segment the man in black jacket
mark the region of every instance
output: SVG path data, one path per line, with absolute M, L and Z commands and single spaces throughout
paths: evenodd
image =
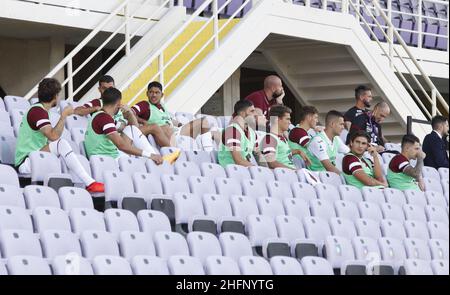
M 446 137 L 448 136 L 449 128 L 448 119 L 443 116 L 435 116 L 432 120 L 432 125 L 433 131 L 425 137 L 423 144 L 423 151 L 426 153 L 426 157 L 424 161 L 425 166 L 429 166 L 438 169 L 443 167 L 445 168 L 449 168 L 449 159 L 447 151 L 447 141 Z

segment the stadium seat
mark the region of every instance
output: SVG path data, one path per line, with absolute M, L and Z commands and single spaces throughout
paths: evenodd
M 120 171 L 119 166 L 117 162 L 113 158 L 105 156 L 95 156 L 95 155 L 90 157 L 90 164 L 93 178 L 100 182 L 104 182 L 103 173 L 103 172 L 110 171 Z
M 292 183 L 298 182 L 299 180 L 297 175 L 296 172 L 290 169 L 284 168 L 276 168 L 273 170 L 276 180 L 279 182 L 287 183 L 289 185 Z
M 0 206 L 0 231 L 5 230 L 22 230 L 33 231 L 33 226 L 31 218 L 28 212 L 24 208 L 11 206 Z
M 260 182 L 267 183 L 271 181 L 275 181 L 275 177 L 271 169 L 265 167 L 253 166 L 249 168 L 249 171 L 251 175 L 252 179 L 262 181 Z
M 448 241 L 437 239 L 433 239 L 433 238 L 428 240 L 428 244 L 431 253 L 432 259 L 447 259 L 448 261 L 449 255 L 449 245 Z
M 205 151 L 186 151 L 185 153 L 188 161 L 191 162 L 195 163 L 199 166 L 203 163 L 211 163 L 212 161 L 210 153 Z
M 320 172 L 319 174 L 321 182 L 333 185 L 337 188 L 339 188 L 340 185 L 343 185 L 341 178 L 338 174 L 331 172 Z
M 234 216 L 237 217 L 241 218 L 245 220 L 249 215 L 257 215 L 260 213 L 259 212 L 256 201 L 254 198 L 242 196 L 235 196 L 237 195 L 230 197 L 230 202 Z
M 171 256 L 180 255 L 185 256 L 189 256 L 189 250 L 187 242 L 181 234 L 174 232 L 168 232 L 158 231 L 160 232 L 155 232 L 154 237 L 154 242 L 157 255 L 158 256 L 165 259 L 169 259 Z
M 381 205 L 381 209 L 383 216 L 384 219 L 390 219 L 397 220 L 402 222 L 406 220 L 405 219 L 404 213 L 402 209 L 403 208 L 398 205 L 394 204 L 385 203 Z
M 38 207 L 51 207 L 60 208 L 60 202 L 56 191 L 49 187 L 33 185 L 30 185 L 24 188 L 24 195 L 27 206 L 28 209 L 33 210 Z
M 90 194 L 85 190 L 80 188 L 70 187 L 63 187 L 59 189 L 58 193 L 62 209 L 68 212 L 74 208 L 82 208 L 93 209 L 94 207 L 92 198 Z
M 314 200 L 310 200 L 309 204 L 311 213 L 312 216 L 321 218 L 325 220 L 328 220 L 333 217 L 337 217 L 334 209 L 333 204 L 325 200 L 317 199 L 312 199 Z
M 5 96 L 3 100 L 7 111 L 10 112 L 15 109 L 28 110 L 29 106 L 30 108 L 30 103 L 25 99 L 23 97 L 13 96 Z
M 92 267 L 90 263 L 87 259 L 82 257 L 78 255 L 66 255 L 60 256 L 54 258 L 51 265 L 52 265 L 53 275 L 93 275 L 94 273 Z
M 52 260 L 60 256 L 77 256 L 81 257 L 82 253 L 79 241 L 77 236 L 70 231 L 60 230 L 45 230 L 40 233 L 40 239 L 43 251 L 44 257 Z
M 31 181 L 34 183 L 40 182 L 44 182 L 44 181 L 49 174 L 60 174 L 62 170 L 60 160 L 54 155 L 50 153 L 37 151 L 38 152 L 31 152 L 29 157 L 31 164 Z
M 274 222 L 272 217 L 261 215 L 251 215 L 247 217 L 247 233 L 252 246 L 256 252 L 259 256 L 263 256 L 263 248 L 264 244 L 267 240 L 274 241 L 278 238 L 277 230 Z M 287 249 L 288 257 L 289 255 L 289 246 L 285 244 L 280 247 Z M 279 245 L 274 245 L 275 248 L 274 251 L 278 250 Z M 265 256 L 267 258 L 271 258 L 266 256 Z
M 418 221 L 414 221 L 409 220 L 405 221 L 404 225 L 408 238 L 414 238 L 427 240 L 430 238 L 426 223 Z
M 147 171 L 153 175 L 173 175 L 174 173 L 174 165 L 170 164 L 169 162 L 165 161 L 160 165 L 157 165 L 153 160 L 149 159 L 146 162 Z M 181 155 L 179 159 L 178 157 L 178 161 L 182 161 Z
M 449 275 L 449 264 L 448 260 L 433 260 L 432 262 L 431 260 L 431 265 L 433 272 L 434 275 Z
M 173 198 L 175 206 L 175 212 L 176 230 L 182 234 L 186 234 L 191 231 L 202 231 L 209 232 L 213 234 L 217 234 L 217 226 L 215 220 L 209 217 L 205 216 L 202 202 L 201 198 L 196 195 L 192 194 L 182 193 L 176 193 Z
M 352 221 L 348 219 L 334 217 L 329 220 L 331 231 L 334 237 L 335 236 L 342 237 L 347 239 L 350 240 L 357 236 L 357 232 L 355 227 Z
M 251 176 L 249 171 L 247 167 L 231 164 L 226 166 L 225 170 L 228 178 L 243 180 L 244 179 L 251 179 Z
M 88 230 L 97 231 L 106 231 L 106 228 L 103 214 L 93 209 L 87 208 L 74 208 L 70 211 L 69 215 L 73 232 L 79 235 L 83 232 Z
M 307 216 L 311 216 L 311 215 L 308 203 L 305 200 L 301 199 L 287 198 L 283 200 L 284 210 L 285 208 L 286 215 L 295 217 L 301 220 L 305 217 Z
M 281 201 L 275 198 L 261 197 L 256 200 L 259 211 L 261 215 L 268 216 L 274 218 L 281 215 L 285 215 L 285 213 L 283 205 Z
M 3 257 L 8 258 L 19 255 L 23 256 L 27 256 L 42 257 L 42 251 L 40 243 L 37 236 L 32 233 L 34 232 L 27 230 L 2 230 L 0 233 L 0 242 L 1 250 Z
M 376 260 L 380 261 L 381 259 L 381 255 L 379 247 L 377 243 L 377 240 L 371 238 L 363 237 L 356 237 L 352 239 L 352 243 L 354 250 L 355 257 L 357 260 L 368 261 Z
M 429 234 L 430 232 L 430 237 L 433 239 L 440 239 L 444 240 L 448 242 L 449 240 L 449 234 L 448 225 L 445 224 L 440 222 L 436 222 L 432 221 L 427 223 Z
M 216 188 L 218 194 L 223 195 L 230 197 L 234 195 L 242 195 L 242 189 L 239 183 L 236 179 L 224 178 L 215 178 L 215 182 Z
M 439 179 L 440 177 L 439 171 L 432 167 L 424 166 L 422 169 L 422 177 L 426 178 L 430 178 Z
M 177 175 L 162 175 L 161 177 L 161 181 L 164 193 L 164 194 L 169 195 L 173 195 L 176 193 L 190 193 L 190 191 L 189 186 L 185 177 Z
M 294 258 L 290 257 L 287 257 L 277 256 L 270 259 L 270 263 L 274 275 L 303 275 L 303 270 L 298 260 Z
M 358 207 L 361 218 L 366 219 L 371 219 L 377 222 L 381 221 L 383 219 L 383 215 L 381 210 L 378 204 L 377 203 L 369 202 L 360 202 L 359 204 L 358 202 Z
M 143 210 L 138 212 L 137 217 L 140 226 L 140 230 L 149 235 L 153 239 L 156 232 L 160 231 L 165 232 L 171 232 L 171 225 L 167 215 L 159 211 L 149 210 Z
M 401 207 L 407 203 L 405 196 L 402 191 L 396 189 L 390 188 L 383 189 L 383 190 L 385 197 L 386 202 L 390 204 L 395 204 L 400 206 Z
M 9 136 L 1 135 L 0 133 L 0 163 L 6 164 L 10 165 L 14 165 L 15 161 L 16 139 L 14 136 Z
M 339 188 L 339 192 L 342 200 L 344 201 L 348 201 L 356 203 L 363 201 L 363 199 L 361 191 L 357 188 L 353 186 L 347 185 L 340 185 Z
M 440 178 L 443 179 L 448 179 L 449 177 L 449 168 L 439 168 L 438 171 L 440 175 Z
M 428 191 L 424 193 L 426 197 L 429 205 L 432 205 L 444 207 L 444 208 L 447 207 L 447 202 L 444 196 L 440 193 L 433 191 Z
M 420 259 L 428 261 L 431 261 L 431 253 L 426 241 L 421 239 L 412 239 L 408 238 L 403 241 L 408 259 Z
M 119 233 L 119 243 L 121 255 L 123 257 L 130 261 L 137 256 L 155 256 L 156 252 L 152 239 L 147 233 L 136 231 L 128 231 L 124 230 Z
M 268 197 L 269 195 L 268 191 L 266 187 L 266 183 L 262 182 L 258 180 L 248 179 L 242 179 L 241 183 L 242 187 L 243 193 L 246 196 L 257 198 L 264 197 Z
M 236 262 L 238 262 L 240 257 L 251 256 L 253 255 L 253 252 L 251 244 L 247 236 L 243 235 L 244 234 L 226 232 L 220 234 L 219 238 L 224 256 L 232 258 Z
M 179 175 L 184 177 L 187 178 L 191 176 L 201 176 L 201 172 L 200 169 L 195 162 L 185 162 L 177 161 L 174 165 L 174 170 L 176 175 Z
M 179 255 L 173 255 L 168 260 L 168 266 L 169 270 L 172 275 L 185 275 L 183 276 L 192 275 L 205 275 L 203 267 L 200 261 L 196 258 L 187 256 Z
M 406 190 L 404 193 L 406 197 L 408 205 L 409 204 L 416 205 L 421 207 L 425 207 L 427 205 L 427 201 L 426 197 L 424 193 L 420 191 L 410 190 Z
M 33 210 L 33 219 L 36 232 L 42 232 L 46 230 L 58 230 L 71 232 L 71 227 L 69 219 L 67 212 L 59 208 L 51 207 L 38 207 Z
M 191 192 L 199 196 L 202 196 L 206 194 L 216 194 L 216 189 L 214 181 L 214 179 L 209 177 L 193 176 L 188 176 L 188 181 L 190 189 Z
M 92 266 L 95 274 L 98 275 L 133 275 L 132 270 L 130 265 L 127 260 L 121 257 L 106 255 L 100 255 L 93 258 Z
M 6 184 L 0 184 L 0 206 L 11 206 L 16 207 L 25 208 L 25 203 L 23 195 L 21 190 L 18 186 Z
M 413 205 L 409 204 L 408 205 L 404 205 L 403 208 L 404 213 L 407 220 L 418 221 L 422 222 L 426 222 L 427 220 L 424 209 L 424 207 L 421 207 L 417 205 Z
M 239 265 L 241 272 L 242 275 L 273 275 L 272 270 L 269 263 L 263 258 L 261 257 L 248 256 L 244 256 L 239 259 Z
M 105 187 L 105 202 L 117 202 L 125 197 L 128 197 L 134 195 L 134 189 L 132 180 L 130 175 L 126 173 L 118 171 L 104 171 L 103 176 Z
M 203 264 L 205 264 L 208 257 L 211 256 L 221 256 L 222 252 L 221 247 L 219 241 L 216 236 L 210 233 L 204 232 L 192 232 L 188 234 L 186 239 L 190 250 L 191 256 L 196 257 Z
M 170 275 L 169 270 L 167 265 L 166 260 L 159 257 L 153 256 L 134 256 L 131 261 L 131 265 L 134 275 Z
M 366 202 L 376 203 L 376 204 L 380 205 L 386 202 L 383 190 L 377 188 L 367 187 L 363 187 L 362 190 L 363 197 Z
M 240 275 L 240 272 L 238 264 L 231 258 L 230 257 L 218 256 L 210 256 L 206 258 L 205 266 L 205 270 L 207 275 Z
M 404 266 L 402 269 L 401 274 L 408 275 L 433 275 L 433 271 L 429 262 L 427 261 L 416 259 L 408 259 L 404 261 Z
M 226 178 L 227 176 L 225 170 L 219 164 L 209 163 L 203 163 L 200 165 L 201 173 L 202 171 L 202 176 L 207 176 L 213 178 Z
M 331 265 L 326 259 L 318 257 L 305 257 L 300 260 L 305 276 L 306 275 L 333 275 L 333 269 Z
M 150 174 L 146 173 L 134 173 L 132 177 L 133 181 L 134 188 L 137 195 L 142 196 L 146 201 L 150 201 L 154 195 L 162 195 L 163 191 L 161 183 L 159 180 L 159 175 Z
M 291 183 L 291 187 L 292 193 L 294 198 L 298 199 L 302 199 L 306 201 L 317 198 L 316 192 L 313 186 L 307 183 L 301 182 L 294 182 L 296 183 Z
M 268 194 L 273 198 L 278 198 L 276 199 L 282 200 L 286 198 L 293 198 L 293 195 L 289 184 L 285 182 L 275 181 L 271 181 L 267 183 Z
M 70 130 L 71 136 L 71 137 L 75 143 L 79 145 L 79 144 L 85 140 L 85 136 L 86 130 L 85 128 L 75 128 Z
M 448 215 L 444 207 L 429 205 L 428 204 L 425 208 L 425 212 L 428 221 L 434 221 L 449 224 L 449 220 Z
M 343 237 L 333 236 L 328 236 L 325 241 L 324 250 L 326 258 L 336 273 L 341 273 L 341 269 L 344 263 L 354 260 L 355 258 L 351 241 Z
M 385 219 L 381 221 L 380 226 L 383 237 L 392 238 L 403 240 L 407 238 L 407 235 L 404 227 L 402 222 L 398 220 L 392 219 Z
M 131 176 L 135 173 L 147 173 L 146 160 L 143 158 L 138 158 L 127 156 L 121 156 L 118 161 L 120 170 L 121 171 Z
M 335 210 L 338 217 L 348 219 L 353 221 L 361 217 L 356 203 L 351 201 L 335 201 L 334 204 Z
M 118 240 L 121 232 L 126 231 L 139 231 L 139 225 L 135 215 L 131 211 L 118 209 L 107 209 L 104 213 L 105 222 L 107 230 L 114 235 L 114 237 Z
M 86 130 L 88 125 L 88 119 L 85 117 L 80 116 L 76 115 L 70 115 L 72 116 L 68 116 L 65 121 L 65 125 L 68 130 L 71 130 L 77 128 L 81 128 Z
M 319 253 L 321 253 L 321 250 L 324 244 L 325 240 L 327 236 L 331 235 L 331 231 L 327 221 L 324 220 L 320 218 L 314 217 L 305 217 L 303 220 L 306 236 L 309 239 L 316 242 L 319 249 Z
M 317 195 L 319 199 L 328 201 L 332 203 L 336 201 L 340 200 L 340 197 L 338 189 L 334 185 L 328 184 L 317 184 L 315 187 Z
M 378 240 L 382 260 L 388 262 L 393 263 L 396 274 L 403 263 L 406 258 L 406 252 L 403 245 L 401 241 L 397 239 L 387 238 L 382 238 Z
M 371 238 L 376 240 L 382 237 L 381 230 L 379 224 L 379 222 L 372 219 L 356 219 L 355 224 L 358 234 L 359 237 L 364 237 Z
M 20 275 L 51 275 L 51 270 L 46 260 L 42 258 L 33 256 L 19 255 L 21 256 L 15 256 L 8 259 L 7 266 L 10 274 L 15 276 Z
M 218 232 L 232 232 L 245 233 L 244 225 L 242 221 L 237 218 L 233 217 L 231 205 L 230 204 L 228 198 L 220 195 L 205 194 L 202 199 L 205 212 L 206 216 L 213 218 L 217 220 L 218 226 Z
M 444 191 L 441 183 L 440 178 L 423 178 L 423 179 L 425 186 L 426 191 L 434 191 L 439 193 L 444 194 Z
M 90 260 L 97 256 L 104 255 L 119 256 L 119 250 L 117 242 L 113 234 L 103 231 L 85 230 L 80 235 L 80 241 L 83 254 L 84 257 Z

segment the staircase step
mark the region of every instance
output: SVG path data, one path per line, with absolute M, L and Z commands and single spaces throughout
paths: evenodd
M 326 73 L 308 74 L 294 76 L 297 83 L 297 87 L 301 87 L 302 89 L 309 88 L 333 87 L 336 86 L 351 86 L 357 84 L 369 84 L 370 82 L 359 69 L 358 71 L 353 71 L 341 73 L 330 72 Z
M 333 73 L 342 73 L 356 71 L 361 71 L 360 67 L 355 63 L 352 57 L 344 57 L 342 58 L 325 58 L 321 60 L 306 61 L 298 62 L 293 65 L 289 65 L 286 67 L 290 70 L 290 74 L 294 76 L 308 74 Z

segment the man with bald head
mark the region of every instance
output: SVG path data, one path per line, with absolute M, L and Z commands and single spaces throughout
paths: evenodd
M 353 133 L 361 130 L 366 132 L 370 136 L 371 140 L 371 144 L 377 148 L 377 152 L 384 152 L 385 150 L 384 146 L 387 140 L 384 138 L 381 125 L 384 121 L 390 114 L 391 111 L 389 105 L 385 102 L 381 102 L 374 106 L 373 112 L 368 112 L 360 115 L 354 118 L 351 126 L 349 135 L 347 138 L 347 144 Z
M 283 105 L 283 100 L 285 93 L 283 88 L 283 84 L 280 78 L 274 75 L 269 75 L 271 76 L 266 77 L 264 81 L 264 89 L 253 93 L 246 97 L 246 101 L 247 100 L 251 101 L 256 109 L 260 109 L 266 118 L 271 107 L 275 105 Z

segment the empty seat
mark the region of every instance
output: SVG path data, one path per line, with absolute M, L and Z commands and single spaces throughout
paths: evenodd
M 415 205 L 422 207 L 425 207 L 427 204 L 427 200 L 424 192 L 420 191 L 412 190 L 405 190 L 404 193 L 406 197 L 407 201 L 408 204 Z
M 399 205 L 387 203 L 385 203 L 381 205 L 381 210 L 383 214 L 383 218 L 386 219 L 390 219 L 397 220 L 402 222 L 406 219 L 405 218 L 402 208 Z
M 61 230 L 47 230 L 40 233 L 40 238 L 44 255 L 48 259 L 53 259 L 59 256 L 74 256 L 72 255 L 81 256 L 82 253 L 79 241 L 76 235 L 69 231 Z
M 440 175 L 441 179 L 448 179 L 449 177 L 449 168 L 444 168 L 442 167 L 438 169 L 438 171 Z
M 357 188 L 353 186 L 347 185 L 340 185 L 339 188 L 340 195 L 342 200 L 344 201 L 348 201 L 356 203 L 363 201 L 363 198 L 360 190 Z
M 61 209 L 52 207 L 38 207 L 33 210 L 33 218 L 36 232 L 42 232 L 46 230 L 54 230 L 71 231 L 71 227 L 69 219 L 67 213 Z
M 259 210 L 260 214 L 266 216 L 274 217 L 282 215 L 285 215 L 284 208 L 280 200 L 273 198 L 263 197 L 257 199 L 257 203 Z
M 274 275 L 303 275 L 303 271 L 301 266 L 298 260 L 294 258 L 290 257 L 286 257 L 279 256 L 271 258 L 270 262 L 273 272 Z
M 64 210 L 68 212 L 74 208 L 84 208 L 93 209 L 94 207 L 92 198 L 89 192 L 85 190 L 80 188 L 70 187 L 61 187 L 58 192 L 61 205 Z
M 249 168 L 249 172 L 250 172 L 252 179 L 262 181 L 260 182 L 267 183 L 271 181 L 275 181 L 275 177 L 271 169 L 270 169 L 266 167 L 253 166 Z
M 33 227 L 31 218 L 27 211 L 23 208 L 19 207 L 7 206 L 0 206 L 0 231 L 5 230 L 22 230 L 33 231 Z
M 351 201 L 335 201 L 334 204 L 335 209 L 338 217 L 347 219 L 351 220 L 355 220 L 361 217 L 360 216 L 358 209 L 357 204 Z
M 161 165 L 157 165 L 153 160 L 147 158 L 146 163 L 147 171 L 152 174 L 155 175 L 172 175 L 175 173 L 174 170 L 174 165 L 173 165 L 166 161 L 164 161 Z M 183 156 L 184 154 L 183 153 L 179 156 L 178 161 L 182 161 Z
M 101 231 L 106 231 L 106 229 L 104 221 L 104 217 L 102 213 L 94 209 L 84 208 L 73 208 L 69 214 L 72 228 L 73 232 L 79 234 L 84 231 L 88 230 Z
M 118 239 L 121 232 L 124 231 L 139 231 L 139 226 L 135 215 L 131 211 L 118 209 L 107 209 L 104 214 L 105 222 L 107 230 L 111 233 Z
M 61 173 L 61 163 L 57 156 L 46 152 L 37 151 L 29 153 L 29 157 L 31 165 L 31 181 L 34 183 L 40 182 L 44 182 L 44 181 L 49 174 L 56 174 Z
M 0 233 L 0 241 L 1 251 L 5 258 L 9 258 L 20 255 L 25 256 L 29 256 L 42 257 L 42 253 L 41 246 L 37 237 L 32 231 L 24 230 L 2 230 Z
M 10 275 L 51 275 L 51 270 L 46 260 L 42 258 L 38 257 L 22 255 L 20 256 L 16 256 L 9 258 L 7 264 Z
M 107 171 L 119 171 L 119 166 L 115 159 L 111 157 L 105 156 L 99 156 L 95 155 L 90 157 L 90 164 L 93 178 L 100 182 L 104 182 L 103 173 Z
M 333 204 L 325 200 L 318 199 L 314 199 L 309 201 L 309 203 L 312 216 L 321 218 L 325 220 L 328 220 L 333 217 L 337 217 L 334 209 Z
M 436 222 L 432 221 L 433 222 L 428 222 L 427 224 L 430 235 L 432 239 L 440 239 L 444 240 L 449 241 L 449 234 L 448 225 L 445 224 L 440 222 Z
M 13 185 L 4 184 L 0 184 L 0 206 L 9 206 L 16 207 L 25 208 L 25 204 L 21 189 L 20 188 Z
M 338 189 L 334 186 L 330 184 L 317 184 L 315 187 L 317 195 L 319 199 L 328 201 L 332 203 L 336 201 L 340 200 L 340 197 Z
M 444 192 L 442 185 L 440 181 L 440 178 L 423 178 L 423 183 L 424 181 L 426 191 L 434 191 L 443 194 Z
M 276 179 L 277 181 L 286 183 L 289 185 L 292 183 L 297 182 L 299 181 L 298 177 L 295 171 L 290 169 L 284 168 L 275 168 L 273 171 Z
M 196 163 L 198 165 L 202 164 L 203 163 L 211 163 L 212 160 L 211 157 L 210 153 L 205 151 L 186 151 L 185 153 L 188 161 Z
M 408 238 L 403 241 L 405 248 L 407 256 L 410 259 L 420 259 L 428 261 L 432 260 L 431 259 L 431 254 L 428 246 L 426 241 L 425 240 L 417 239 L 410 239 Z
M 118 160 L 120 171 L 121 171 L 130 175 L 131 176 L 135 173 L 147 173 L 146 163 L 146 159 L 142 158 L 138 158 L 127 156 L 123 156 L 118 159 Z
M 100 255 L 93 258 L 92 266 L 95 274 L 98 275 L 133 275 L 132 270 L 130 265 L 127 260 L 121 257 L 106 255 Z
M 358 219 L 355 221 L 355 225 L 358 233 L 358 236 L 362 237 L 366 237 L 376 239 L 374 240 L 381 238 L 382 236 L 379 224 L 379 222 L 372 219 Z
M 189 193 L 190 191 L 189 186 L 187 182 L 185 177 L 176 175 L 162 175 L 161 177 L 161 181 L 164 193 L 164 194 L 169 195 L 173 195 L 176 193 Z
M 237 233 L 226 232 L 219 235 L 219 239 L 222 249 L 223 255 L 230 258 L 234 259 L 234 261 L 238 262 L 239 258 L 245 256 L 249 256 L 253 255 L 253 252 L 251 244 L 249 240 L 245 235 Z
M 286 198 L 292 198 L 293 196 L 292 192 L 290 188 L 290 185 L 284 182 L 276 181 L 269 181 L 271 182 L 267 183 L 268 193 L 272 198 L 276 198 L 282 200 Z
M 201 176 L 201 172 L 200 169 L 195 162 L 185 162 L 177 161 L 174 165 L 174 170 L 176 174 L 184 177 L 187 178 L 191 176 Z
M 396 270 L 401 266 L 406 258 L 406 253 L 403 245 L 401 241 L 397 239 L 389 238 L 382 238 L 378 240 L 382 260 L 393 263 Z
M 53 275 L 93 275 L 94 273 L 91 265 L 89 261 L 85 258 L 78 255 L 66 255 L 62 256 L 58 256 L 53 259 L 52 264 Z
M 222 195 L 230 196 L 235 195 L 242 195 L 242 190 L 238 180 L 234 179 L 226 178 L 216 178 L 215 181 L 217 192 L 218 193 Z
M 437 170 L 433 167 L 424 166 L 422 169 L 422 176 L 425 178 L 433 178 L 438 179 L 440 178 L 440 174 L 439 174 L 438 170 Z
M 143 197 L 145 200 L 149 201 L 155 195 L 162 195 L 163 191 L 162 186 L 160 180 L 160 176 L 158 175 L 143 173 L 134 173 L 132 179 L 133 177 L 133 182 L 136 194 Z
M 209 275 L 240 275 L 240 272 L 239 267 L 236 261 L 229 257 L 219 256 L 210 256 L 206 258 L 205 266 L 206 274 Z
M 20 187 L 19 180 L 18 176 L 15 170 L 11 167 L 6 165 L 0 164 L 0 175 L 2 175 L 1 184 L 4 185 L 10 185 L 14 186 L 18 188 Z
M 87 129 L 88 123 L 88 119 L 85 117 L 80 116 L 76 115 L 72 115 L 68 117 L 67 117 L 65 121 L 65 125 L 68 130 L 73 130 L 71 129 L 78 128 Z
M 53 207 L 60 208 L 60 204 L 58 196 L 55 190 L 49 187 L 43 186 L 30 185 L 30 186 L 25 187 L 24 192 L 25 200 L 27 204 L 28 209 L 32 210 L 38 207 Z
M 0 163 L 1 163 L 10 165 L 14 165 L 15 161 L 16 139 L 14 136 L 8 136 L 0 134 Z M 1 174 L 5 175 L 5 179 L 1 181 L 10 184 L 16 184 L 15 178 L 17 178 L 17 187 L 18 185 L 18 178 L 16 172 L 11 167 L 2 165 L 0 164 Z M 5 171 L 5 167 L 9 170 L 8 173 L 3 174 Z M 9 173 L 14 171 L 14 175 Z M 10 183 L 11 180 L 13 180 L 13 183 Z M 10 177 L 13 176 L 13 178 Z
M 361 237 L 356 237 L 352 239 L 352 244 L 354 249 L 355 257 L 358 260 L 369 261 L 375 260 L 380 261 L 381 259 L 381 255 L 378 244 L 377 245 L 377 240 L 371 238 Z
M 433 271 L 429 262 L 427 261 L 416 259 L 409 259 L 405 260 L 404 265 L 402 269 L 402 274 L 409 275 L 433 275 Z M 404 269 L 404 274 L 403 272 Z
M 449 223 L 449 219 L 446 211 L 444 207 L 429 205 L 425 206 L 425 211 L 427 218 L 428 221 L 432 221 L 441 222 L 447 224 Z
M 331 264 L 332 268 L 340 271 L 345 262 L 346 263 L 355 259 L 355 258 L 351 242 L 347 239 L 343 237 L 333 236 L 328 236 L 325 241 L 324 250 L 325 248 L 326 257 L 329 263 Z
M 119 241 L 120 249 L 122 257 L 123 257 L 129 260 L 136 256 L 155 256 L 155 248 L 153 242 L 151 238 L 147 233 L 143 233 L 138 231 L 122 231 L 119 235 Z
M 391 219 L 386 219 L 381 221 L 381 225 L 380 226 L 383 236 L 384 237 L 400 239 L 401 240 L 406 239 L 407 235 L 404 227 L 402 222 L 397 220 Z
M 222 166 L 218 165 L 220 164 L 208 163 L 203 163 L 200 165 L 201 173 L 202 171 L 202 176 L 207 176 L 213 178 L 226 178 L 227 176 L 225 171 Z
M 328 222 L 320 218 L 314 217 L 304 217 L 303 222 L 304 226 L 306 235 L 308 239 L 316 241 L 320 249 L 322 247 L 327 236 L 331 235 L 331 231 L 329 227 Z
M 449 255 L 449 245 L 448 241 L 437 239 L 431 239 L 427 241 L 431 252 L 432 259 L 447 259 L 448 261 Z
M 367 187 L 363 187 L 362 190 L 363 197 L 366 202 L 368 202 L 375 203 L 380 205 L 386 202 L 384 195 L 383 190 L 377 188 Z
M 331 265 L 326 259 L 318 257 L 305 257 L 301 259 L 301 264 L 303 268 L 303 271 L 305 275 L 333 275 L 333 269 Z
M 234 216 L 241 218 L 245 220 L 249 215 L 255 215 L 259 214 L 259 212 L 256 201 L 254 198 L 242 196 L 233 196 L 230 198 L 230 202 Z
M 154 234 L 154 242 L 157 255 L 162 258 L 167 259 L 171 256 L 178 255 L 189 256 L 189 250 L 187 242 L 181 234 L 174 232 L 163 232 L 161 231 Z
M 251 179 L 251 176 L 249 171 L 246 167 L 238 165 L 231 164 L 226 166 L 225 170 L 228 178 L 239 179 L 239 180 L 246 179 Z
M 86 129 L 84 128 L 75 128 L 70 130 L 71 136 L 74 142 L 78 144 L 79 144 L 84 141 L 85 137 Z
M 263 255 L 268 258 L 272 257 L 272 251 L 278 253 L 279 250 L 286 251 L 287 255 L 283 256 L 289 256 L 290 254 L 289 246 L 287 243 L 279 242 L 278 237 L 276 226 L 272 218 L 268 216 L 258 215 L 250 215 L 247 219 L 247 232 L 251 243 L 257 253 L 261 256 Z M 263 247 L 267 241 L 270 245 L 267 245 L 267 253 L 263 253 Z
M 284 210 L 285 208 L 286 215 L 291 216 L 297 217 L 300 220 L 307 216 L 311 216 L 308 203 L 305 200 L 301 199 L 287 198 L 283 200 Z
M 338 174 L 331 172 L 320 172 L 319 174 L 321 182 L 333 185 L 337 188 L 338 188 L 343 184 L 341 178 Z
M 216 194 L 216 189 L 214 181 L 214 179 L 209 177 L 193 176 L 188 176 L 188 181 L 190 189 L 191 192 L 199 196 L 202 196 L 206 194 Z
M 367 202 L 360 202 L 359 204 L 358 202 L 358 207 L 361 217 L 365 219 L 371 219 L 378 222 L 382 220 L 383 218 L 382 212 L 378 204 L 377 203 Z
M 425 213 L 424 208 L 417 205 L 413 205 L 409 204 L 403 206 L 403 210 L 405 214 L 405 216 L 407 220 L 411 220 L 425 222 L 427 221 Z
M 357 232 L 355 227 L 352 221 L 348 219 L 340 218 L 331 218 L 329 222 L 330 224 L 331 231 L 334 236 L 342 237 L 347 239 L 350 240 L 357 236 Z
M 292 193 L 294 198 L 301 199 L 308 201 L 312 199 L 316 199 L 317 197 L 316 192 L 313 186 L 307 183 L 299 182 L 294 182 L 296 183 L 291 183 L 291 187 Z
M 425 194 L 429 205 L 432 205 L 444 207 L 444 208 L 447 207 L 447 202 L 444 196 L 440 193 L 432 191 L 427 191 Z
M 221 256 L 222 252 L 221 247 L 219 241 L 213 234 L 204 232 L 192 232 L 188 234 L 186 239 L 188 243 L 191 255 L 199 259 L 202 264 L 204 264 L 209 256 Z
M 414 238 L 428 240 L 429 238 L 429 232 L 428 232 L 426 224 L 424 222 L 407 220 L 404 224 L 407 235 L 410 238 Z
M 448 260 L 434 260 L 432 261 L 431 262 L 431 266 L 434 275 L 449 275 L 449 264 Z
M 16 109 L 27 110 L 30 106 L 30 102 L 22 97 L 14 96 L 5 96 L 4 98 L 4 102 L 6 110 L 11 113 L 12 110 Z
M 166 260 L 159 257 L 153 256 L 136 256 L 131 259 L 131 266 L 135 275 L 169 275 L 169 270 L 167 265 Z
M 80 233 L 80 241 L 82 249 L 83 256 L 91 260 L 97 256 L 104 255 L 119 256 L 119 250 L 116 239 L 114 238 L 113 234 L 103 231 L 98 231 L 88 230 Z
M 125 197 L 129 196 L 134 195 L 134 189 L 132 180 L 130 175 L 126 173 L 118 171 L 104 171 L 103 175 L 104 179 L 105 189 L 105 201 L 110 202 L 112 201 L 117 202 Z
M 201 263 L 197 258 L 181 255 L 171 256 L 168 260 L 168 266 L 169 270 L 172 275 L 204 275 L 205 273 L 203 267 Z
M 401 206 L 405 205 L 407 203 L 406 200 L 405 196 L 402 191 L 396 189 L 390 188 L 385 188 L 383 190 L 387 203 L 394 204 Z
M 164 232 L 171 231 L 171 225 L 169 220 L 167 216 L 163 212 L 151 210 L 143 210 L 138 212 L 137 217 L 140 227 L 141 231 L 145 232 L 152 238 L 154 238 L 154 234 L 160 231 Z
M 273 275 L 272 270 L 270 265 L 264 258 L 260 257 L 248 256 L 244 256 L 239 259 L 239 265 L 241 272 L 242 275 Z
M 257 180 L 249 179 L 243 179 L 241 183 L 242 184 L 243 194 L 246 196 L 257 198 L 261 197 L 265 197 L 269 196 L 265 183 Z

